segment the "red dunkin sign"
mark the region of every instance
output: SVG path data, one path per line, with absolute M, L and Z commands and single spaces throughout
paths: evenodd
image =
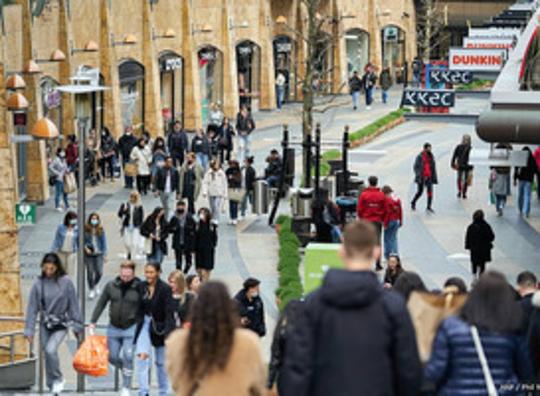
M 502 49 L 479 49 L 457 48 L 451 48 L 449 55 L 449 70 L 475 71 L 496 72 L 501 70 L 506 59 L 506 50 Z

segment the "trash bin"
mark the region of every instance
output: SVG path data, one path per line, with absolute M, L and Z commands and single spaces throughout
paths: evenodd
M 336 199 L 336 203 L 340 209 L 340 221 L 342 225 L 344 225 L 356 219 L 357 197 L 341 196 Z
M 268 213 L 269 200 L 269 196 L 268 192 L 269 188 L 268 183 L 264 180 L 257 180 L 254 187 L 253 208 L 253 212 L 258 215 L 264 214 Z
M 294 190 L 291 194 L 291 210 L 293 217 L 300 217 L 311 218 L 311 203 L 313 198 L 314 190 L 313 188 L 299 188 Z

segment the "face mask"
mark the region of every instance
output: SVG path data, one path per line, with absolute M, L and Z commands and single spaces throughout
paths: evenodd
M 61 158 L 65 158 L 65 153 L 60 153 L 59 156 Z
M 132 134 L 129 130 L 128 132 L 127 130 L 126 135 L 131 135 Z
M 69 224 L 73 226 L 77 225 L 77 219 L 71 219 L 69 222 Z
M 185 213 L 185 209 L 178 209 L 177 212 L 179 215 L 183 215 Z
M 255 298 L 259 296 L 259 293 L 257 292 L 255 292 L 251 294 L 252 298 Z
M 95 219 L 92 219 L 90 222 L 90 223 L 92 226 L 96 226 L 99 225 L 99 220 Z
M 201 221 L 205 221 L 206 219 L 204 214 L 200 214 L 199 217 Z

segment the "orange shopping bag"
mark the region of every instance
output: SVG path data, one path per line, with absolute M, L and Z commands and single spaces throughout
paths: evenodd
M 74 369 L 79 373 L 96 377 L 108 375 L 108 359 L 109 353 L 105 336 L 90 335 L 82 344 L 74 356 L 73 365 Z

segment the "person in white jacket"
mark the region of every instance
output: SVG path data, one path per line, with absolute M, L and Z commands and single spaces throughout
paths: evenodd
M 213 221 L 217 224 L 219 221 L 219 216 L 224 203 L 227 198 L 228 187 L 226 174 L 222 169 L 219 161 L 214 159 L 210 163 L 210 168 L 206 173 L 203 179 L 202 188 L 202 194 L 205 199 L 208 198 Z
M 130 160 L 134 162 L 137 166 L 137 176 L 136 180 L 138 192 L 142 195 L 147 195 L 151 177 L 150 176 L 150 164 L 152 160 L 152 153 L 150 147 L 146 143 L 145 138 L 140 138 L 137 145 L 132 149 L 130 156 Z

